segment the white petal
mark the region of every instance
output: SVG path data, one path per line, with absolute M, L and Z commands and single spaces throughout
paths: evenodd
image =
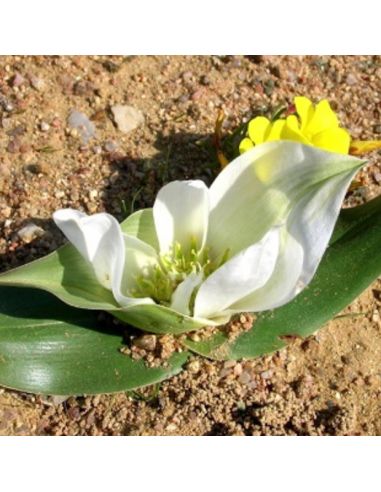
M 279 251 L 279 228 L 273 228 L 257 243 L 242 251 L 224 264 L 209 276 L 201 286 L 196 296 L 194 312 L 195 316 L 200 317 L 214 317 L 219 315 L 226 309 L 255 290 L 261 288 L 269 279 L 273 271 Z
M 280 254 L 272 276 L 265 286 L 232 306 L 236 312 L 247 311 L 261 311 L 278 307 L 290 301 L 311 281 L 314 274 L 328 245 L 347 188 L 357 170 L 330 179 L 322 186 L 316 187 L 303 197 L 294 208 L 288 219 L 283 236 Z
M 62 231 L 68 239 L 77 249 L 80 253 L 92 266 L 99 282 L 106 288 L 111 289 L 111 279 L 115 265 L 124 263 L 124 242 L 119 224 L 114 217 L 105 213 L 101 213 L 90 216 L 78 211 L 71 209 L 62 209 L 57 211 L 53 214 L 53 218 L 56 224 Z
M 166 253 L 176 241 L 180 243 L 184 248 L 188 248 L 192 240 L 195 240 L 200 249 L 204 246 L 208 227 L 209 203 L 209 194 L 208 189 L 202 181 L 198 180 L 192 181 L 175 181 L 166 185 L 160 190 L 154 203 L 153 212 L 156 230 L 160 246 L 161 253 Z
M 210 208 L 209 227 L 207 243 L 217 255 L 221 252 L 221 248 L 231 247 L 231 252 L 235 253 L 257 242 L 272 226 L 284 223 L 296 202 L 314 186 L 320 184 L 341 174 L 345 175 L 362 166 L 363 162 L 353 157 L 324 151 L 311 146 L 289 141 L 274 141 L 259 145 L 246 152 L 225 167 L 210 188 Z
M 304 252 L 303 247 L 284 229 L 281 234 L 281 241 L 280 252 L 272 275 L 266 284 L 261 288 L 235 303 L 231 306 L 232 314 L 245 311 L 256 312 L 272 309 L 286 303 L 298 294 L 303 286 L 298 283 L 301 275 L 303 264 Z
M 191 297 L 194 291 L 201 283 L 203 279 L 203 273 L 195 273 L 193 272 L 182 282 L 178 285 L 176 289 L 172 295 L 171 304 L 170 308 L 182 314 L 190 315 L 190 308 L 189 308 Z
M 112 290 L 115 298 L 122 307 L 127 308 L 139 304 L 154 304 L 154 302 L 150 297 L 142 298 L 135 298 L 128 294 L 136 287 L 136 278 L 140 275 L 147 273 L 148 269 L 154 267 L 158 262 L 157 254 L 154 248 L 146 243 L 135 237 L 127 235 L 123 236 L 125 247 L 125 257 L 122 262 L 116 266 L 112 281 Z

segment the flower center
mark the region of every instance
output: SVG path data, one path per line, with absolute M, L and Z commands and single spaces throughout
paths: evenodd
M 219 259 L 212 261 L 210 257 L 210 249 L 206 247 L 201 251 L 198 250 L 196 241 L 192 239 L 190 247 L 186 250 L 177 242 L 173 245 L 169 252 L 161 256 L 160 254 L 158 263 L 147 268 L 145 272 L 136 277 L 136 281 L 135 288 L 130 290 L 129 295 L 133 297 L 150 297 L 156 302 L 165 305 L 170 305 L 172 296 L 178 285 L 193 273 L 197 274 L 202 273 L 204 279 L 206 278 L 224 263 L 226 262 L 229 256 L 229 249 Z

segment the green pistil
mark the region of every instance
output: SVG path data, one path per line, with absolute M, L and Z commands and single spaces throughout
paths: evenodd
M 220 261 L 211 261 L 209 248 L 205 248 L 201 253 L 198 250 L 196 241 L 192 239 L 189 250 L 185 252 L 179 243 L 175 243 L 170 252 L 160 256 L 158 264 L 151 267 L 143 274 L 136 277 L 136 287 L 129 292 L 129 295 L 140 298 L 145 297 L 149 297 L 161 304 L 166 305 L 170 304 L 173 293 L 177 287 L 186 277 L 192 273 L 203 273 L 204 279 L 206 278 L 224 263 L 226 262 L 229 256 L 229 250 L 226 250 Z

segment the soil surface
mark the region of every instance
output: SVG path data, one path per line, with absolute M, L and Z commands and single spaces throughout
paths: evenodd
M 302 56 L 255 56 L 87 57 L 0 57 L 0 271 L 5 270 L 44 255 L 63 244 L 63 238 L 51 220 L 52 211 L 65 207 L 79 208 L 89 213 L 106 210 L 121 219 L 134 210 L 151 205 L 158 190 L 165 183 L 174 179 L 200 178 L 210 184 L 219 170 L 212 142 L 215 121 L 219 108 L 226 113 L 223 132 L 227 134 L 256 114 L 269 114 L 281 104 L 291 104 L 295 95 L 305 95 L 315 100 L 328 97 L 343 123 L 355 139 L 381 139 L 381 57 L 361 56 L 330 57 Z M 381 283 L 379 279 L 344 311 L 362 314 L 336 319 L 307 340 L 294 342 L 280 352 L 253 361 L 213 362 L 197 357 L 192 358 L 183 373 L 155 387 L 147 388 L 136 393 L 71 398 L 43 397 L 0 389 L 0 435 L 381 435 Z M 369 156 L 369 163 L 356 179 L 360 184 L 347 200 L 347 206 L 361 203 L 379 194 L 381 179 L 381 155 L 375 152 Z M 136 128 L 124 133 L 116 126 L 111 108 L 119 104 L 130 106 L 139 111 L 128 114 Z M 86 133 L 69 122 L 75 110 L 91 119 Z

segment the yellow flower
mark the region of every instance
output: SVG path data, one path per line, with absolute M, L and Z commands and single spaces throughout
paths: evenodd
M 268 118 L 261 116 L 255 118 L 249 122 L 247 136 L 241 142 L 239 148 L 241 154 L 256 145 L 273 140 L 289 140 L 299 142 L 337 153 L 359 155 L 381 147 L 381 141 L 352 141 L 349 132 L 345 129 L 340 127 L 338 119 L 327 100 L 323 100 L 315 105 L 306 97 L 300 96 L 294 98 L 296 113 L 272 122 Z

